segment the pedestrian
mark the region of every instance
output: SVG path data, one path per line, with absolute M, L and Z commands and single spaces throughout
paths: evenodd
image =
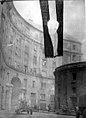
M 82 115 L 83 117 L 81 118 L 86 118 L 86 107 L 84 107 Z
M 50 110 L 50 103 L 48 106 L 48 113 Z
M 76 110 L 76 118 L 79 118 L 80 116 L 80 109 L 77 105 Z

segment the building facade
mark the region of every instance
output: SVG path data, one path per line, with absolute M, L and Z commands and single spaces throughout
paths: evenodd
M 72 38 L 71 41 L 67 35 L 65 39 L 64 37 L 64 50 L 63 54 L 64 53 L 63 57 L 49 58 L 45 58 L 44 53 L 44 49 L 43 34 L 42 30 L 31 23 L 27 23 L 20 15 L 11 1 L 11 3 L 9 2 L 10 3 L 5 3 L 2 5 L 0 5 L 0 109 L 10 110 L 14 110 L 16 107 L 20 99 L 26 99 L 32 107 L 33 106 L 37 106 L 41 109 L 45 110 L 49 104 L 51 105 L 52 109 L 54 109 L 54 105 L 55 85 L 55 78 L 53 73 L 55 70 L 55 68 L 60 66 L 61 65 L 73 62 L 79 62 L 81 58 L 81 43 L 73 40 L 76 40 Z
M 75 106 L 81 106 L 79 107 L 83 106 L 86 107 L 86 78 L 85 80 L 86 74 L 86 62 L 80 62 L 78 63 L 74 63 L 61 66 L 57 68 L 56 69 L 54 75 L 55 73 L 55 102 L 56 102 L 55 106 L 55 110 L 58 111 L 60 109 L 61 109 L 66 106 L 68 108 L 71 110 L 75 108 Z
M 62 60 L 62 65 L 72 63 L 81 62 L 82 58 L 82 53 L 81 49 L 82 45 L 81 42 L 77 41 L 78 40 L 70 35 L 66 34 L 64 36 L 63 44 L 64 48 L 64 52 Z
M 80 61 L 82 61 L 82 54 L 81 50 L 82 44 L 79 42 L 74 38 L 68 35 L 65 35 L 64 39 L 65 39 L 63 43 L 64 49 L 64 54 L 62 60 L 62 65 L 61 65 L 55 69 L 54 76 L 55 74 L 55 104 L 56 102 L 55 107 L 55 109 L 56 111 L 61 110 L 64 108 L 74 109 L 74 106 L 78 105 L 79 101 L 79 99 L 80 93 L 82 95 L 80 91 L 83 89 L 84 91 L 83 87 L 81 90 L 81 86 L 84 86 L 81 83 L 81 82 L 82 76 L 84 76 L 85 76 L 84 69 L 84 63 Z M 83 75 L 81 76 L 81 73 Z M 72 99 L 73 97 L 74 99 L 74 100 Z
M 26 99 L 32 107 L 33 106 L 37 106 L 41 109 L 45 110 L 48 105 L 51 104 L 54 109 L 54 76 L 52 72 L 54 71 L 56 65 L 54 64 L 53 66 L 54 60 L 55 59 L 45 59 L 44 55 L 43 38 L 43 32 L 34 26 L 24 20 L 17 11 L 12 3 L 8 2 L 10 3 L 5 3 L 2 5 L 0 5 L 0 109 L 13 110 L 15 109 L 18 104 L 19 99 Z

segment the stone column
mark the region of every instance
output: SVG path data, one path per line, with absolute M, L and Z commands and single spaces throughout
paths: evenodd
M 7 82 L 6 86 L 8 91 L 8 100 L 7 98 L 8 102 L 8 109 L 10 112 L 11 108 L 11 102 L 12 90 L 13 85 L 12 84 L 8 84 Z

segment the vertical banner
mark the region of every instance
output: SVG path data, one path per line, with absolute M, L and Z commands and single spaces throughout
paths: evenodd
M 62 56 L 63 54 L 63 0 L 55 0 L 56 7 L 55 5 L 56 9 L 56 16 L 57 20 L 59 23 L 59 27 L 57 31 L 58 35 L 58 42 L 55 43 L 59 43 L 57 45 L 57 55 L 54 55 L 54 49 L 52 41 L 49 33 L 47 24 L 50 19 L 49 11 L 49 7 L 48 0 L 39 0 L 40 2 L 41 13 L 42 15 L 43 25 L 44 39 L 44 49 L 45 57 L 48 58 L 52 58 L 58 56 Z
M 48 31 L 47 22 L 48 22 L 50 18 L 49 15 L 49 11 L 48 0 L 39 0 L 40 2 L 41 11 L 43 23 L 43 27 L 44 37 L 44 49 L 45 57 L 47 58 L 51 57 L 52 59 L 53 55 L 53 47 L 51 39 Z
M 58 56 L 63 56 L 63 0 L 55 0 L 56 4 L 56 12 L 57 20 L 59 23 L 59 27 L 57 31 L 58 35 L 58 47 L 57 45 Z

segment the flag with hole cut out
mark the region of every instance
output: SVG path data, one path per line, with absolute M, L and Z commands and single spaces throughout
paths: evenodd
M 50 20 L 49 5 L 49 4 L 48 0 L 39 0 L 40 4 L 42 18 L 43 26 L 44 41 L 44 48 L 45 58 L 53 58 L 57 56 L 63 56 L 63 0 L 55 0 L 56 14 L 56 20 L 58 21 L 59 25 L 59 26 L 56 32 L 57 34 L 56 36 L 52 35 L 50 35 L 48 27 L 48 25 L 47 25 L 49 20 Z

